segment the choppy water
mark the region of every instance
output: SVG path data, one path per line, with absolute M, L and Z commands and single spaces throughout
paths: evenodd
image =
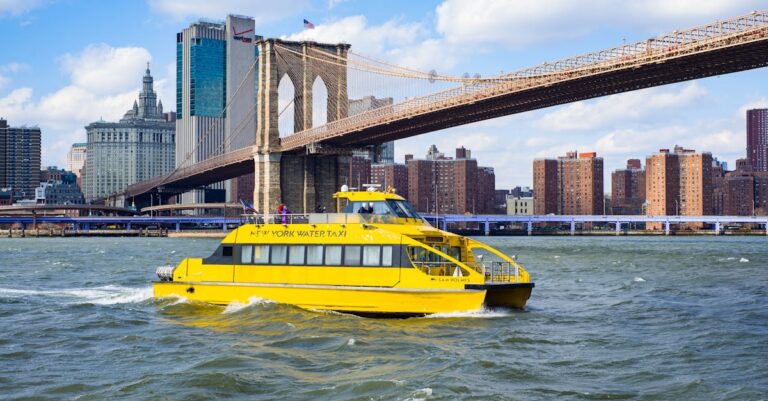
M 579 238 L 512 237 L 487 239 L 507 253 L 518 254 L 537 284 L 526 312 L 496 310 L 400 320 L 374 320 L 345 315 L 313 312 L 267 302 L 221 307 L 151 299 L 150 282 L 156 265 L 178 261 L 182 255 L 201 256 L 209 254 L 219 241 L 182 239 L 0 239 L 0 399 L 154 400 L 265 399 L 398 400 L 547 400 L 551 399 L 734 400 L 767 399 L 768 386 L 768 238 L 691 238 L 627 237 Z

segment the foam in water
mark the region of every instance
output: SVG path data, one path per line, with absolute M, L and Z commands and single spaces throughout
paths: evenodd
M 750 262 L 749 261 L 749 259 L 742 257 L 741 257 L 739 261 L 739 262 L 744 263 Z
M 15 298 L 28 296 L 39 297 L 69 298 L 74 303 L 88 303 L 100 305 L 109 305 L 129 303 L 138 303 L 152 298 L 153 292 L 152 287 L 135 288 L 131 287 L 123 287 L 108 285 L 99 287 L 85 288 L 50 290 L 31 290 L 0 288 L 0 296 L 6 296 Z
M 633 279 L 633 282 L 646 282 L 646 280 L 641 277 L 638 276 Z
M 235 313 L 254 305 L 263 305 L 276 303 L 274 301 L 262 298 L 256 297 L 250 297 L 248 303 L 244 304 L 236 301 L 231 303 L 226 307 L 222 313 L 227 314 Z
M 424 401 L 428 398 L 432 396 L 433 392 L 434 391 L 430 388 L 424 388 L 414 391 L 411 395 L 411 397 L 407 398 L 406 401 Z
M 476 310 L 452 312 L 435 313 L 425 316 L 428 318 L 494 318 L 511 316 L 512 312 L 504 309 L 491 309 L 484 306 L 481 308 Z
M 354 338 L 350 338 L 347 343 L 348 346 L 352 346 L 355 345 L 356 342 Z

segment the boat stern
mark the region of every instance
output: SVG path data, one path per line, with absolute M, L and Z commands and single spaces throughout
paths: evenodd
M 522 283 L 499 283 L 469 284 L 465 285 L 465 289 L 470 290 L 486 290 L 484 305 L 491 307 L 502 307 L 518 309 L 523 309 L 531 295 L 532 290 L 535 286 L 533 282 L 526 282 Z

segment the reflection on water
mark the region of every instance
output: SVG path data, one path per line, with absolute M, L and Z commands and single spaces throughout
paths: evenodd
M 221 307 L 174 298 L 152 299 L 150 283 L 156 265 L 177 261 L 182 255 L 204 256 L 217 246 L 215 240 L 162 239 L 12 239 L 0 241 L 0 318 L 4 326 L 0 333 L 0 398 L 171 400 L 238 399 L 395 399 L 399 400 L 510 399 L 759 399 L 768 393 L 768 377 L 764 362 L 768 315 L 766 238 L 513 238 L 487 239 L 508 254 L 518 254 L 537 285 L 525 312 L 491 309 L 407 319 L 370 319 L 339 313 L 310 311 L 258 299 L 242 304 Z

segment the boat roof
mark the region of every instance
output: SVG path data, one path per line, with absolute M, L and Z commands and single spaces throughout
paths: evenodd
M 338 192 L 334 194 L 334 198 L 348 199 L 350 201 L 374 201 L 397 200 L 405 200 L 404 198 L 392 192 L 370 191 L 348 191 L 344 192 Z

